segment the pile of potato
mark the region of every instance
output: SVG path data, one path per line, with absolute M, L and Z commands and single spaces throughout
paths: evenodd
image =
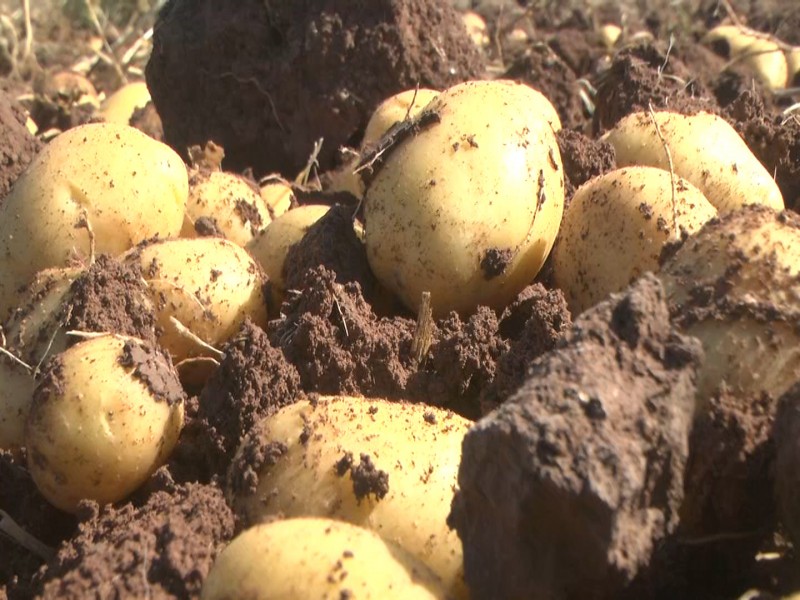
M 723 381 L 780 396 L 798 377 L 798 328 L 759 318 L 757 307 L 769 306 L 778 315 L 797 315 L 800 229 L 779 216 L 784 204 L 778 186 L 730 125 L 713 114 L 682 115 L 661 111 L 631 114 L 604 136 L 615 149 L 619 168 L 579 187 L 566 210 L 564 168 L 555 135 L 562 127 L 555 109 L 539 92 L 519 82 L 470 81 L 443 91 L 411 90 L 384 102 L 370 123 L 358 157 L 332 179 L 332 188 L 348 190 L 364 202 L 363 240 L 369 264 L 380 284 L 415 313 L 428 297 L 433 316 L 471 315 L 481 304 L 501 310 L 532 282 L 550 256 L 554 280 L 577 315 L 651 271 L 659 271 L 675 310 L 698 308 L 686 331 L 700 339 L 706 351 L 697 410 Z M 183 428 L 186 377 L 215 368 L 222 347 L 247 319 L 264 328 L 269 318 L 265 283 L 278 303 L 285 296 L 284 265 L 287 252 L 329 208 L 322 205 L 297 206 L 289 183 L 272 179 L 262 185 L 219 169 L 219 161 L 199 160 L 188 168 L 172 149 L 117 121 L 115 112 L 143 102 L 135 88 L 105 104 L 107 123 L 83 125 L 55 137 L 0 204 L 0 316 L 4 332 L 0 372 L 0 448 L 27 451 L 29 470 L 42 493 L 54 506 L 73 512 L 83 498 L 109 504 L 125 499 L 171 456 Z M 293 403 L 259 424 L 243 442 L 227 476 L 227 499 L 247 528 L 220 556 L 203 589 L 205 598 L 364 594 L 368 598 L 466 598 L 461 543 L 446 522 L 456 485 L 463 438 L 471 422 L 446 411 L 378 399 L 331 397 Z M 68 329 L 73 288 L 101 255 L 110 255 L 141 273 L 141 289 L 131 301 L 154 316 L 153 341 L 114 331 L 77 331 Z M 739 311 L 696 305 L 698 281 L 711 286 L 725 278 L 725 299 L 738 303 Z M 734 57 L 770 43 L 758 37 L 745 43 L 731 31 L 714 30 L 710 39 L 727 39 Z M 792 54 L 781 55 L 783 74 L 763 76 L 772 87 L 785 85 Z M 662 269 L 664 246 L 685 240 Z M 339 565 L 330 574 L 318 565 Z

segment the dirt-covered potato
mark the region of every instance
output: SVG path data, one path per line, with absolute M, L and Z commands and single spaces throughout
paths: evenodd
M 249 243 L 246 248 L 263 269 L 275 292 L 280 294 L 284 291 L 285 285 L 283 273 L 284 264 L 289 248 L 301 240 L 310 227 L 330 210 L 330 206 L 320 205 L 304 205 L 296 208 L 285 213 L 270 223 L 268 227 Z
M 36 273 L 48 268 L 66 266 L 70 260 L 90 257 L 93 239 L 96 253 L 120 254 L 146 238 L 177 236 L 182 224 L 188 190 L 188 176 L 183 162 L 173 150 L 133 128 L 107 123 L 99 123 L 77 127 L 59 135 L 40 152 L 0 206 L 0 319 L 5 319 L 13 307 L 14 292 L 31 281 Z
M 532 281 L 546 259 L 557 234 L 564 204 L 564 180 L 561 159 L 554 132 L 561 126 L 554 108 L 542 94 L 521 83 L 500 80 L 467 82 L 444 91 L 420 112 L 373 164 L 365 197 L 366 245 L 369 262 L 379 281 L 416 311 L 424 291 L 430 292 L 433 312 L 440 315 L 452 310 L 470 314 L 479 304 L 497 307 L 504 306 Z
M 126 256 L 126 260 L 138 263 L 141 267 L 155 307 L 159 325 L 164 329 L 158 341 L 170 352 L 176 363 L 192 356 L 208 356 L 209 350 L 192 339 L 196 337 L 206 344 L 217 347 L 229 339 L 247 318 L 264 327 L 267 319 L 265 296 L 263 292 L 264 276 L 257 264 L 243 248 L 229 241 L 219 238 L 165 240 L 134 249 Z
M 116 123 L 122 125 L 128 125 L 135 111 L 144 107 L 152 100 L 148 88 L 144 81 L 129 83 L 121 87 L 108 97 L 104 101 L 100 107 L 99 116 L 108 122 Z
M 659 276 L 664 283 L 674 317 L 687 333 L 701 340 L 706 354 L 698 380 L 698 401 L 701 407 L 724 381 L 730 393 L 756 399 L 764 392 L 776 399 L 797 381 L 800 373 L 800 331 L 797 326 L 800 313 L 800 294 L 797 289 L 800 272 L 800 217 L 789 211 L 778 213 L 764 207 L 753 206 L 713 220 L 686 241 L 673 257 L 664 264 Z
M 246 524 L 251 525 L 277 515 L 289 517 L 312 516 L 333 517 L 372 529 L 388 541 L 402 546 L 441 578 L 448 592 L 463 598 L 464 590 L 461 545 L 455 532 L 449 529 L 446 522 L 455 488 L 462 440 L 471 423 L 450 412 L 422 405 L 349 397 L 331 397 L 311 402 L 303 401 L 282 409 L 256 426 L 240 447 L 229 472 L 228 491 L 231 504 Z
M 143 483 L 168 457 L 177 441 L 183 422 L 184 393 L 168 357 L 155 348 L 135 339 L 106 335 L 76 344 L 52 360 L 36 387 L 25 431 L 25 445 L 28 451 L 28 467 L 36 485 L 47 500 L 62 510 L 74 511 L 81 499 L 91 499 L 103 504 L 123 499 Z
M 233 540 L 217 558 L 203 586 L 201 600 L 220 600 L 245 597 L 249 600 L 298 600 L 329 598 L 333 600 L 348 598 L 381 600 L 442 599 L 447 597 L 440 582 L 425 566 L 402 549 L 385 541 L 372 531 L 343 522 L 324 518 L 296 518 L 276 521 L 249 528 Z
M 194 238 L 202 235 L 223 237 L 243 247 L 267 226 L 271 220 L 269 208 L 256 187 L 236 174 L 220 171 L 197 172 L 191 176 L 185 216 L 181 236 L 187 238 Z
M 615 170 L 593 179 L 577 190 L 564 215 L 552 259 L 554 281 L 564 292 L 573 314 L 578 314 L 615 292 L 621 291 L 646 271 L 658 270 L 660 251 L 668 241 L 678 239 L 683 231 L 691 235 L 718 213 L 696 187 L 685 180 L 660 169 L 636 166 Z
M 31 403 L 34 389 L 34 379 L 32 374 L 23 366 L 7 356 L 0 354 L 0 449 L 5 450 L 18 449 L 24 445 L 24 434 L 25 424 Z
M 779 44 L 770 35 L 747 28 L 730 25 L 720 25 L 708 32 L 704 38 L 705 43 L 718 48 L 735 62 L 739 62 L 748 66 L 755 72 L 761 82 L 770 89 L 779 89 L 785 87 L 787 82 L 787 60 Z
M 413 118 L 422 111 L 427 104 L 439 95 L 438 91 L 425 88 L 402 91 L 386 99 L 376 108 L 367 124 L 362 140 L 361 147 L 366 148 L 376 143 L 392 126 L 408 117 Z
M 665 143 L 669 149 L 675 173 L 695 185 L 717 209 L 722 214 L 749 204 L 762 204 L 777 210 L 784 209 L 784 200 L 774 179 L 753 154 L 732 126 L 719 116 L 703 112 L 691 116 L 662 111 L 651 114 L 646 112 L 636 112 L 623 119 L 603 138 L 615 148 L 617 166 L 647 165 L 666 170 L 670 170 L 670 162 L 665 149 Z

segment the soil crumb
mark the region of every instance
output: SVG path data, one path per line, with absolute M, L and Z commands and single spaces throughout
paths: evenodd
M 133 376 L 144 384 L 156 400 L 163 401 L 169 405 L 173 405 L 184 401 L 186 396 L 177 374 L 168 355 L 155 345 L 128 341 L 123 346 L 122 355 L 119 359 L 119 364 L 124 367 L 133 369 Z
M 337 476 L 344 477 L 349 470 L 353 486 L 354 495 L 359 502 L 372 495 L 378 500 L 382 499 L 389 493 L 389 477 L 388 473 L 377 468 L 368 454 L 361 453 L 359 463 L 355 465 L 352 453 L 346 453 L 336 464 Z
M 449 520 L 460 536 L 464 547 L 465 577 L 475 597 L 566 598 L 612 598 L 647 564 L 658 541 L 677 527 L 694 401 L 696 372 L 703 352 L 698 341 L 678 335 L 671 325 L 663 289 L 656 277 L 647 274 L 624 293 L 615 295 L 580 316 L 555 350 L 534 361 L 527 380 L 516 394 L 471 429 L 464 442 L 458 490 Z
M 204 580 L 221 546 L 232 538 L 234 531 L 234 517 L 218 487 L 199 484 L 185 484 L 168 491 L 159 491 L 152 494 L 143 506 L 138 507 L 129 502 L 118 508 L 110 506 L 99 508 L 95 503 L 83 502 L 79 510 L 80 523 L 78 533 L 61 547 L 56 558 L 39 577 L 41 598 L 91 597 L 172 598 L 198 598 Z
M 342 0 L 266 3 L 260 0 L 174 0 L 164 6 L 154 29 L 153 51 L 146 69 L 147 83 L 163 123 L 166 141 L 184 155 L 187 147 L 212 139 L 226 148 L 226 169 L 240 171 L 250 165 L 257 176 L 278 171 L 291 178 L 305 166 L 317 139 L 325 139 L 318 159 L 321 170 L 331 169 L 339 146 L 356 146 L 371 113 L 386 97 L 417 86 L 438 89 L 481 76 L 484 62 L 450 3 L 437 0 L 375 0 L 367 3 Z
M 10 190 L 16 180 L 32 161 L 40 149 L 42 145 L 28 130 L 25 125 L 26 117 L 24 110 L 0 89 L 0 203 Z
M 576 189 L 593 178 L 614 170 L 616 166 L 615 152 L 613 146 L 608 142 L 592 139 L 577 131 L 562 128 L 557 134 L 557 139 L 565 174 L 565 188 L 566 208 Z

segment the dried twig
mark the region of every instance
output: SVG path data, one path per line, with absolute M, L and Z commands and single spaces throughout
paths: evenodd
M 94 264 L 96 256 L 96 237 L 93 228 L 90 223 L 86 209 L 82 209 L 80 215 L 79 219 L 75 225 L 75 229 L 85 228 L 87 231 L 89 239 L 89 260 L 88 265 L 90 266 Z
M 55 551 L 30 534 L 21 527 L 4 511 L 0 508 L 0 531 L 14 541 L 47 562 L 55 555 Z
M 422 294 L 414 336 L 412 340 L 411 352 L 417 366 L 421 365 L 424 359 L 427 354 L 433 339 L 433 329 L 434 323 L 431 306 L 431 293 L 425 290 Z
M 109 43 L 95 11 L 91 4 L 90 0 L 83 0 L 88 14 L 94 28 L 99 37 L 102 39 L 104 48 L 108 54 L 108 60 L 115 70 L 123 85 L 127 84 L 128 80 L 121 65 L 117 59 L 115 54 Z
M 181 336 L 185 337 L 212 354 L 218 359 L 220 360 L 224 357 L 224 353 L 218 349 L 204 341 L 176 318 L 174 316 L 170 316 L 170 321 Z

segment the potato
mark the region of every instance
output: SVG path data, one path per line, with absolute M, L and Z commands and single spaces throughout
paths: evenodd
M 388 543 L 369 530 L 342 522 L 323 518 L 298 518 L 275 521 L 253 527 L 236 537 L 217 558 L 204 583 L 201 600 L 219 600 L 244 597 L 250 600 L 290 600 L 355 598 L 380 600 L 389 599 L 442 599 L 446 597 L 440 582 L 426 567 L 400 548 Z
M 262 199 L 266 204 L 271 218 L 276 218 L 290 210 L 295 200 L 294 192 L 290 184 L 283 180 L 277 180 L 264 183 L 260 186 L 260 195 Z
M 84 214 L 94 234 L 97 253 L 121 254 L 142 240 L 157 236 L 166 237 L 178 235 L 182 224 L 188 190 L 188 178 L 184 164 L 173 150 L 133 128 L 106 123 L 79 126 L 59 135 L 39 153 L 0 206 L 0 320 L 4 320 L 12 308 L 14 293 L 33 279 L 35 273 L 49 268 L 66 266 L 71 259 L 88 257 L 90 252 L 90 235 L 85 227 L 76 227 Z
M 176 319 L 195 336 L 208 345 L 219 346 L 230 338 L 247 318 L 264 327 L 267 319 L 265 296 L 263 292 L 264 277 L 258 266 L 245 250 L 232 242 L 218 238 L 196 238 L 159 241 L 133 250 L 124 259 L 140 263 L 149 288 L 159 324 L 164 329 L 159 341 L 169 352 L 176 363 L 193 356 L 209 356 L 209 349 L 197 343 L 172 321 L 171 316 Z
M 422 88 L 403 91 L 386 99 L 376 108 L 367 124 L 361 145 L 362 149 L 375 144 L 392 126 L 408 117 L 412 118 L 419 114 L 434 98 L 438 97 L 439 92 L 431 89 Z
M 414 126 L 381 156 L 365 195 L 366 248 L 370 265 L 380 282 L 412 309 L 417 310 L 423 291 L 430 291 L 433 313 L 440 316 L 452 310 L 470 314 L 479 304 L 502 308 L 534 279 L 552 248 L 563 212 L 564 194 L 563 168 L 554 133 L 561 126 L 554 108 L 542 94 L 521 83 L 498 80 L 467 82 L 448 89 L 431 102 L 414 120 Z
M 487 25 L 484 19 L 477 13 L 473 11 L 465 11 L 461 16 L 468 34 L 473 43 L 480 48 L 486 48 L 490 43 Z
M 96 106 L 99 104 L 97 92 L 91 81 L 81 74 L 69 71 L 60 71 L 45 79 L 43 94 L 49 98 L 57 100 L 68 99 L 70 104 L 92 104 Z
M 276 515 L 332 517 L 374 530 L 388 541 L 403 547 L 440 577 L 449 593 L 464 597 L 462 548 L 456 533 L 448 528 L 446 521 L 454 493 L 463 437 L 471 423 L 454 414 L 435 408 L 374 399 L 330 397 L 311 403 L 304 401 L 285 407 L 256 426 L 238 450 L 228 475 L 228 500 L 246 524 L 255 524 Z
M 749 66 L 757 75 L 759 80 L 770 89 L 779 89 L 785 87 L 787 82 L 787 61 L 780 45 L 769 35 L 746 28 L 729 25 L 722 25 L 711 30 L 704 38 L 704 42 L 708 44 L 726 44 L 728 53 L 733 62 L 740 62 Z
M 285 290 L 285 281 L 283 275 L 284 262 L 289 248 L 301 240 L 311 226 L 328 212 L 330 206 L 320 205 L 306 205 L 295 208 L 277 218 L 245 247 L 263 269 L 275 292 L 281 295 Z
M 754 398 L 765 392 L 776 399 L 796 382 L 800 373 L 800 331 L 797 326 L 800 303 L 797 281 L 800 276 L 800 219 L 792 212 L 778 213 L 764 207 L 752 206 L 709 222 L 694 236 L 689 238 L 671 259 L 664 264 L 660 273 L 674 316 L 687 333 L 701 340 L 706 354 L 698 381 L 698 403 L 700 408 L 705 407 L 709 397 L 724 382 L 732 393 Z
M 75 511 L 81 499 L 92 499 L 103 505 L 123 499 L 136 489 L 166 460 L 176 443 L 183 423 L 184 393 L 168 358 L 155 348 L 135 339 L 105 335 L 76 344 L 52 360 L 35 390 L 25 431 L 25 442 L 28 452 L 28 467 L 32 477 L 43 496 L 56 507 L 69 512 Z
M 786 52 L 786 56 L 788 71 L 788 77 L 787 86 L 792 87 L 800 87 L 800 47 L 795 47 Z
M 235 174 L 221 171 L 195 172 L 190 179 L 189 192 L 181 237 L 194 238 L 199 236 L 198 230 L 203 231 L 204 223 L 197 224 L 199 219 L 209 220 L 213 230 L 219 235 L 243 247 L 248 243 L 270 223 L 271 219 L 269 208 L 256 187 L 243 178 Z
M 18 449 L 24 445 L 24 432 L 25 424 L 34 392 L 34 379 L 32 375 L 26 368 L 4 355 L 0 354 L 0 450 L 13 450 Z
M 658 270 L 660 253 L 666 243 L 680 237 L 680 230 L 692 235 L 706 222 L 716 216 L 717 212 L 700 191 L 684 179 L 675 176 L 675 206 L 673 210 L 671 173 L 656 168 L 635 166 L 616 170 L 591 180 L 577 190 L 563 218 L 559 238 L 553 251 L 553 273 L 556 285 L 564 291 L 572 313 L 578 314 L 614 293 L 622 290 L 645 272 Z M 678 233 L 674 227 L 677 219 Z
M 622 34 L 622 30 L 617 24 L 606 24 L 601 26 L 599 31 L 600 37 L 604 47 L 609 51 L 613 50 L 614 47 Z
M 152 100 L 149 91 L 145 82 L 141 81 L 126 84 L 112 94 L 102 103 L 99 114 L 105 121 L 122 125 L 128 125 L 135 111 L 144 107 Z
M 670 151 L 675 173 L 697 187 L 720 213 L 730 212 L 748 204 L 762 204 L 781 211 L 784 203 L 780 190 L 770 174 L 755 157 L 742 139 L 730 125 L 720 117 L 707 113 L 688 115 L 660 111 L 654 113 L 656 121 Z M 603 138 L 614 146 L 618 166 L 647 165 L 666 170 L 670 168 L 664 145 L 659 136 L 651 114 L 639 111 L 624 118 Z

